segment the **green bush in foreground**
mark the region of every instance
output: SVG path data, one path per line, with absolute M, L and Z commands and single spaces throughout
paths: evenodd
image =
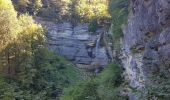
M 14 78 L 10 78 L 7 76 L 1 76 L 0 79 L 0 99 L 3 100 L 47 100 L 56 99 L 62 92 L 63 87 L 67 87 L 71 84 L 75 83 L 80 77 L 80 75 L 73 65 L 66 61 L 65 60 L 64 58 L 57 56 L 53 53 L 52 53 L 47 49 L 43 47 L 41 48 L 40 48 L 35 51 L 34 60 L 34 66 L 24 66 L 24 64 L 18 69 L 15 77 Z
M 89 27 L 88 31 L 90 32 L 94 32 L 92 33 L 96 32 L 97 28 L 98 28 L 98 24 L 97 19 L 93 19 L 90 24 Z
M 170 81 L 168 80 L 163 80 L 159 83 L 152 84 L 148 86 L 147 86 L 141 90 L 138 90 L 134 91 L 139 100 L 169 100 L 170 96 Z
M 122 82 L 122 78 L 121 75 L 122 71 L 120 67 L 118 65 L 114 64 L 110 64 L 101 74 L 96 77 L 96 78 L 83 81 L 79 82 L 75 85 L 73 87 L 67 88 L 64 91 L 64 95 L 59 99 L 64 100 L 126 100 L 126 97 L 121 96 L 120 93 L 121 89 L 120 86 Z

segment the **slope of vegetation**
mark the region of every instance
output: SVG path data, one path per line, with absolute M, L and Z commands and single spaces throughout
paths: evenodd
M 95 18 L 100 19 L 104 18 L 102 19 L 105 19 L 110 16 L 108 12 L 108 9 L 107 4 L 108 6 L 108 1 L 106 0 L 73 0 L 72 6 L 73 4 L 74 8 L 75 9 L 73 9 L 75 13 L 79 18 L 81 20 L 86 22 L 87 20 L 87 22 L 93 20 Z
M 106 0 L 39 0 L 12 0 L 15 6 L 13 6 L 11 0 L 0 0 L 0 67 L 0 100 L 50 100 L 57 99 L 61 96 L 60 100 L 124 100 L 127 98 L 121 94 L 123 80 L 121 75 L 122 71 L 120 67 L 115 64 L 111 64 L 107 67 L 105 71 L 93 78 L 86 80 L 81 80 L 81 74 L 72 64 L 68 62 L 63 58 L 49 51 L 45 43 L 46 42 L 45 31 L 42 26 L 36 23 L 30 15 L 34 16 L 39 16 L 44 18 L 55 19 L 55 21 L 64 20 L 68 20 L 74 23 L 85 22 L 90 22 L 90 27 L 88 31 L 95 32 L 98 26 L 110 24 L 110 19 L 112 16 L 113 22 L 113 34 L 121 34 L 121 26 L 124 22 L 126 18 L 127 12 L 126 8 L 127 0 L 110 0 L 110 3 Z M 109 15 L 108 10 L 108 3 L 109 5 L 109 9 L 111 16 Z M 113 35 L 114 38 L 117 38 L 117 35 Z M 64 94 L 62 92 L 64 88 Z M 77 83 L 76 81 L 81 81 Z
M 21 13 L 26 13 L 26 12 L 33 15 L 37 14 L 42 7 L 43 5 L 41 0 L 12 0 L 15 5 L 15 9 Z
M 106 22 L 107 20 L 107 24 L 110 20 L 110 16 L 108 12 L 108 0 L 11 0 L 14 2 L 16 10 L 22 13 L 26 13 L 26 12 L 32 15 L 35 15 L 43 18 L 46 19 L 54 21 L 62 21 L 64 20 L 71 21 L 74 23 L 86 22 L 90 22 L 97 19 L 98 21 L 98 23 Z
M 31 16 L 24 14 L 17 16 L 17 12 L 15 11 L 13 6 L 10 0 L 0 0 L 0 26 L 1 24 L 0 33 L 0 39 L 1 37 L 0 46 L 0 84 L 0 99 L 3 100 L 45 100 L 54 98 L 58 97 L 61 93 L 63 88 L 68 86 L 73 83 L 78 79 L 80 75 L 72 64 L 64 60 L 64 58 L 59 57 L 52 53 L 46 48 L 45 41 L 44 29 L 39 25 L 35 23 Z
M 71 5 L 71 9 L 73 9 L 69 12 L 71 12 L 71 20 L 73 24 L 80 23 L 90 23 L 89 31 L 91 32 L 95 32 L 96 31 L 98 27 L 103 26 L 101 27 L 106 27 L 106 29 L 109 25 L 110 26 L 111 17 L 108 11 L 108 0 L 73 0 Z
M 128 16 L 128 10 L 129 0 L 108 0 L 110 1 L 108 6 L 109 8 L 109 12 L 112 18 L 111 17 L 112 21 L 112 24 L 111 29 L 113 46 L 116 51 L 120 51 L 120 43 L 119 41 L 122 36 L 123 36 L 122 27 L 125 23 L 126 24 Z
M 126 23 L 128 15 L 128 5 L 129 1 L 127 0 L 110 0 L 109 7 L 109 12 L 112 17 L 112 21 L 113 27 L 112 25 L 113 29 L 112 27 L 113 31 L 112 29 L 113 34 L 113 38 L 115 39 L 119 39 L 122 35 L 122 25 Z
M 90 79 L 78 82 L 77 84 L 71 87 L 67 88 L 64 91 L 64 95 L 59 99 L 64 100 L 127 100 L 127 97 L 125 95 L 121 94 L 123 85 L 123 83 L 122 85 L 123 79 L 121 75 L 122 71 L 121 67 L 116 64 L 112 63 L 113 64 L 108 65 L 106 69 L 100 74 L 98 75 L 94 78 L 90 78 Z

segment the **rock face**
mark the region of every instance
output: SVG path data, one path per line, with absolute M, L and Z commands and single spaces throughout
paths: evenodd
M 122 39 L 122 56 L 120 57 L 122 61 L 124 67 L 126 71 L 125 72 L 126 79 L 129 80 L 131 86 L 133 87 L 140 88 L 145 86 L 145 85 L 157 82 L 161 79 L 169 79 L 170 77 L 170 24 L 170 0 L 131 0 L 130 17 L 129 15 L 128 23 L 124 29 L 124 35 Z
M 101 46 L 101 35 L 99 34 L 103 34 L 103 31 L 98 31 L 97 33 L 93 34 L 88 32 L 88 28 L 89 24 L 78 25 L 74 27 L 73 27 L 71 23 L 67 22 L 61 23 L 44 23 L 40 22 L 47 28 L 48 34 L 47 33 L 48 40 L 48 44 L 50 49 L 60 55 L 63 56 L 77 65 L 77 67 L 95 71 L 96 68 L 99 68 L 104 66 L 108 64 L 109 60 L 109 58 L 107 52 L 107 48 L 105 46 Z

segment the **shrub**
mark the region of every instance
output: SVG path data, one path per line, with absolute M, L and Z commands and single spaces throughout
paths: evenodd
M 68 88 L 67 87 L 64 91 L 64 95 L 61 98 L 61 100 L 68 100 L 68 98 L 70 98 L 69 100 L 124 100 L 128 99 L 120 94 L 121 90 L 120 85 L 121 87 L 122 80 L 121 73 L 122 73 L 121 69 L 118 65 L 114 64 L 110 64 L 104 71 L 95 78 L 93 79 L 94 78 L 87 80 L 78 82 L 77 84 L 72 87 Z
M 104 17 L 107 19 L 109 19 L 110 16 L 108 12 L 107 1 L 107 0 L 100 1 L 98 0 L 89 1 L 85 0 L 78 0 L 80 1 L 74 0 L 72 4 L 74 6 L 73 9 L 74 15 L 79 17 L 81 23 L 82 22 L 89 22 L 93 21 L 94 17 L 95 18 L 99 20 Z
M 0 0 L 0 41 L 1 39 L 0 44 L 0 49 L 2 49 L 4 47 L 15 38 L 16 34 L 19 32 L 18 25 L 17 12 L 15 12 L 14 8 L 11 1 L 9 0 Z
M 96 89 L 97 87 L 97 83 L 93 80 L 86 80 L 88 81 L 83 81 L 78 83 L 74 86 L 70 88 L 66 89 L 65 90 L 65 95 L 60 99 L 63 100 L 68 100 L 68 98 L 70 98 L 69 100 L 99 100 L 98 96 L 97 95 Z
M 113 29 L 112 27 L 113 39 L 114 41 L 118 40 L 122 35 L 123 31 L 122 33 L 122 24 L 125 24 L 127 20 L 128 12 L 128 0 L 110 0 L 109 5 L 109 12 L 112 18 L 112 22 L 113 26 L 112 25 Z
M 89 27 L 88 31 L 90 32 L 94 32 L 92 33 L 96 32 L 98 25 L 97 19 L 93 19 L 89 26 Z
M 159 83 L 152 84 L 148 86 L 147 86 L 144 88 L 143 89 L 134 91 L 136 94 L 136 95 L 139 99 L 140 100 L 168 100 L 170 97 L 170 81 L 168 80 L 163 80 Z
M 125 100 L 126 98 L 127 97 L 121 96 L 120 91 L 121 93 L 121 84 L 123 81 L 123 80 L 121 75 L 122 71 L 121 67 L 116 64 L 112 63 L 113 64 L 109 64 L 107 68 L 100 74 L 97 80 L 97 81 L 99 85 L 97 91 L 98 94 L 101 99 L 102 100 Z
M 45 44 L 45 40 L 46 38 L 44 34 L 44 30 L 41 25 L 35 23 L 32 17 L 27 14 L 19 15 L 17 17 L 17 13 L 14 9 L 12 4 L 10 0 L 0 0 L 0 25 L 3 25 L 0 28 L 0 36 L 3 40 L 0 41 L 0 47 L 1 45 L 0 52 L 0 75 L 5 75 L 0 78 L 0 99 L 5 100 L 47 100 L 56 99 L 62 93 L 62 89 L 72 84 L 81 77 L 81 76 L 75 67 L 71 63 L 67 62 L 64 58 L 57 56 L 53 53 L 48 50 Z M 6 46 L 1 46 L 4 42 Z

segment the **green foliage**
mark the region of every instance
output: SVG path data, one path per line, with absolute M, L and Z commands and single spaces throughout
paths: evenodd
M 72 0 L 42 0 L 43 8 L 40 9 L 37 15 L 40 17 L 42 17 L 48 20 L 52 20 L 55 21 L 53 20 L 58 21 L 67 20 L 71 19 L 68 17 L 71 15 L 70 12 L 70 7 Z
M 0 91 L 1 95 L 0 93 L 0 99 L 3 100 L 10 100 L 15 99 L 13 98 L 15 94 L 14 95 L 14 90 L 12 86 L 13 85 L 8 84 L 2 77 L 1 75 L 0 80 L 0 88 L 1 86 Z
M 17 98 L 20 99 L 32 100 L 34 98 L 38 98 L 35 100 L 40 100 L 53 99 L 57 98 L 62 92 L 62 88 L 70 86 L 68 85 L 73 84 L 77 81 L 75 80 L 80 80 L 81 77 L 80 74 L 71 63 L 67 62 L 64 58 L 57 56 L 56 57 L 54 53 L 49 52 L 48 48 L 40 47 L 41 48 L 36 48 L 34 55 L 32 59 L 27 56 L 20 66 L 15 69 L 17 74 L 8 80 L 7 81 L 8 76 L 6 77 L 2 77 L 0 78 L 0 91 L 2 90 L 0 97 L 4 99 L 1 100 L 12 100 Z M 5 99 L 3 98 L 8 98 L 9 99 Z M 3 86 L 1 86 L 1 85 L 5 85 Z
M 23 13 L 29 13 L 33 15 L 37 14 L 38 13 L 40 9 L 43 5 L 41 0 L 11 0 L 14 2 L 16 10 Z
M 16 4 L 15 8 L 21 12 L 26 12 L 27 10 L 27 8 L 30 2 L 28 1 L 30 0 L 15 0 L 17 1 L 13 3 L 17 3 Z
M 49 82 L 52 86 L 50 87 L 56 88 L 60 88 L 60 89 L 71 84 L 75 82 L 75 80 L 78 80 L 80 76 L 71 63 L 68 62 L 63 58 L 55 56 L 55 54 L 48 51 L 48 49 L 41 48 L 37 50 L 36 50 L 34 59 L 35 63 L 35 65 L 37 68 L 37 69 L 39 72 L 36 77 L 38 77 L 34 79 L 44 80 L 48 82 L 45 82 L 45 83 Z M 43 88 L 47 84 L 44 84 L 44 86 L 42 85 L 43 87 L 41 87 L 38 89 L 36 90 L 43 89 Z M 34 82 L 36 83 L 43 84 L 44 82 Z M 35 86 L 35 88 L 38 88 L 38 86 Z M 40 84 L 39 86 L 41 86 Z
M 86 80 L 88 81 L 83 81 L 78 83 L 74 86 L 67 89 L 65 89 L 65 95 L 60 99 L 63 100 L 69 100 L 67 99 L 72 100 L 99 100 L 99 97 L 98 99 L 96 88 L 97 90 L 97 86 L 96 82 L 93 81 L 95 80 Z
M 97 19 L 93 19 L 95 20 L 92 20 L 89 26 L 89 27 L 88 31 L 90 32 L 94 32 L 93 33 L 97 30 L 98 24 Z
M 33 19 L 28 14 L 18 15 L 13 6 L 10 0 L 0 0 L 0 40 L 1 38 L 0 45 L 0 69 L 1 75 L 5 75 L 0 77 L 0 99 L 5 100 L 48 100 L 57 99 L 62 93 L 63 88 L 68 87 L 72 84 L 81 79 L 81 75 L 75 67 L 64 59 L 51 52 L 47 49 L 45 44 L 46 40 L 42 26 L 35 23 Z M 60 98 L 63 100 L 120 100 L 125 98 L 120 95 L 121 89 L 120 87 L 122 82 L 121 71 L 120 67 L 115 64 L 110 64 L 106 69 L 106 70 L 95 78 L 84 81 L 78 83 L 74 86 L 66 89 L 63 96 Z M 101 19 L 110 17 L 107 11 L 107 1 L 100 1 L 96 0 L 92 1 L 82 0 L 78 1 L 76 0 L 74 4 L 73 11 L 75 11 L 75 16 L 77 16 L 81 19 L 86 22 L 91 22 L 90 26 L 89 31 L 95 32 L 96 29 Z M 23 9 L 19 12 L 27 12 L 35 14 L 39 11 L 42 5 L 40 0 L 16 0 L 16 9 Z M 58 18 L 66 15 L 71 1 L 69 0 L 49 0 L 50 2 L 46 6 L 49 10 L 53 9 L 54 12 L 58 12 L 60 16 Z M 124 10 L 117 9 L 116 12 L 119 16 L 114 15 L 114 18 L 120 18 L 124 19 L 123 14 L 124 16 Z M 117 22 L 117 27 L 121 26 Z M 63 11 L 62 7 L 65 7 Z
M 99 77 L 99 81 L 101 84 L 113 86 L 117 86 L 121 84 L 122 79 L 121 75 L 122 71 L 120 67 L 121 66 L 119 66 L 115 64 L 109 64 L 107 68 L 106 67 L 105 71 L 102 72 Z
M 112 24 L 113 24 L 112 28 L 113 26 L 112 30 L 113 36 L 113 40 L 115 41 L 121 37 L 122 35 L 122 25 L 126 23 L 128 14 L 128 5 L 129 1 L 127 0 L 110 0 L 109 5 L 109 12 L 112 17 Z
M 89 80 L 82 81 L 78 83 L 72 87 L 65 89 L 64 94 L 60 99 L 63 100 L 68 100 L 68 98 L 70 98 L 69 100 L 126 100 L 126 97 L 122 96 L 120 93 L 121 89 L 120 87 L 122 82 L 122 78 L 121 75 L 122 71 L 120 67 L 118 65 L 114 64 L 110 64 L 100 75 L 93 79 L 89 79 Z
M 48 49 L 44 48 L 40 48 L 36 50 L 35 49 L 35 54 L 33 60 L 35 65 L 30 68 L 23 68 L 25 69 L 20 68 L 20 72 L 19 70 L 18 75 L 19 78 L 17 78 L 19 82 L 24 88 L 29 90 L 33 92 L 34 94 L 43 93 L 44 91 L 44 96 L 49 98 L 51 97 L 55 98 L 61 94 L 63 87 L 67 87 L 75 82 L 75 80 L 78 80 L 80 75 L 75 69 L 72 64 L 69 63 L 64 60 L 64 58 L 58 57 L 54 54 L 48 51 Z M 20 66 L 23 67 L 25 66 Z
M 100 22 L 99 20 L 105 17 L 105 19 L 109 19 L 110 17 L 109 12 L 108 14 L 107 0 L 101 0 L 103 1 L 99 0 L 101 1 L 97 0 L 73 0 L 73 3 L 72 1 L 73 9 L 72 7 L 74 14 L 74 16 L 78 16 L 79 20 L 77 21 L 84 22 L 91 22 L 94 18 L 98 19 L 99 23 Z
M 57 21 L 69 20 L 75 23 L 82 22 L 90 22 L 94 19 L 92 18 L 97 18 L 99 23 L 102 22 L 106 23 L 110 22 L 110 16 L 108 12 L 108 0 L 11 0 L 14 2 L 15 6 L 15 7 L 19 12 L 26 13 L 26 12 L 32 15 L 35 15 L 44 18 L 48 20 Z M 108 20 L 103 20 L 106 19 Z
M 14 39 L 16 34 L 17 34 L 19 30 L 18 31 L 18 26 L 17 22 L 18 22 L 17 18 L 17 14 L 14 9 L 10 0 L 0 0 L 0 41 L 1 39 L 0 44 L 0 49 L 1 49 L 7 45 L 10 41 Z
M 160 83 L 158 83 L 147 86 L 141 90 L 139 90 L 135 91 L 136 95 L 139 99 L 140 100 L 168 100 L 170 97 L 170 84 L 169 80 L 162 80 L 162 82 Z
M 0 75 L 4 75 L 0 77 L 0 99 L 5 100 L 47 100 L 56 99 L 62 93 L 62 89 L 72 84 L 81 77 L 79 73 L 73 65 L 68 62 L 63 58 L 58 56 L 47 49 L 45 43 L 44 43 L 46 39 L 44 34 L 44 30 L 41 25 L 36 24 L 32 18 L 32 17 L 27 14 L 19 15 L 17 17 L 17 13 L 14 9 L 10 0 L 0 0 L 0 22 L 2 26 L 0 29 L 0 36 L 3 40 L 0 41 L 2 45 L 0 49 Z M 5 43 L 5 46 L 2 44 Z
M 10 10 L 13 10 L 14 12 L 14 9 L 11 1 L 9 0 L 0 0 L 0 9 L 3 9 L 8 10 L 6 9 Z
M 28 97 L 34 98 L 35 97 L 40 98 L 36 100 L 44 100 L 48 98 L 54 98 L 58 97 L 61 93 L 63 88 L 66 87 L 67 87 L 75 82 L 75 80 L 78 80 L 80 75 L 73 66 L 73 65 L 65 61 L 63 58 L 55 56 L 55 54 L 50 52 L 49 51 L 49 50 L 44 47 L 37 47 L 32 48 L 33 50 L 33 52 L 30 48 L 29 50 L 30 46 L 25 46 L 28 44 L 24 43 L 24 48 L 28 48 L 24 50 L 26 51 L 24 52 L 22 52 L 22 48 L 21 51 L 22 53 L 19 54 L 19 58 L 15 57 L 15 59 L 10 59 L 10 64 L 12 64 L 14 65 L 9 67 L 15 71 L 15 75 L 12 77 L 11 78 L 13 79 L 15 84 L 17 84 L 18 90 L 20 92 L 24 92 L 21 96 L 17 97 L 23 99 Z M 10 74 L 13 74 L 13 71 L 9 70 L 11 71 L 8 72 L 10 76 L 12 76 Z M 8 94 L 8 92 L 4 92 L 7 94 Z M 33 99 L 29 99 L 27 100 L 31 100 Z M 15 87 L 11 87 L 14 88 L 15 90 Z M 20 61 L 17 60 L 20 59 Z M 1 87 L 2 89 L 4 88 L 2 87 Z M 14 97 L 16 96 L 15 94 Z M 20 46 L 21 47 L 21 43 Z
M 98 80 L 97 82 L 99 85 L 97 90 L 98 94 L 101 99 L 102 100 L 124 100 L 127 98 L 125 97 L 120 95 L 121 90 L 121 86 L 122 80 L 123 80 L 121 75 L 122 71 L 120 67 L 121 66 L 119 66 L 115 64 L 112 64 L 108 65 L 108 69 L 107 67 L 106 70 L 101 73 L 97 80 Z
M 40 0 L 34 0 L 33 4 L 34 2 L 33 8 L 34 6 L 34 12 L 37 12 L 43 5 L 42 6 L 42 1 Z
M 130 48 L 130 49 L 133 54 L 138 53 L 138 50 L 134 47 Z

